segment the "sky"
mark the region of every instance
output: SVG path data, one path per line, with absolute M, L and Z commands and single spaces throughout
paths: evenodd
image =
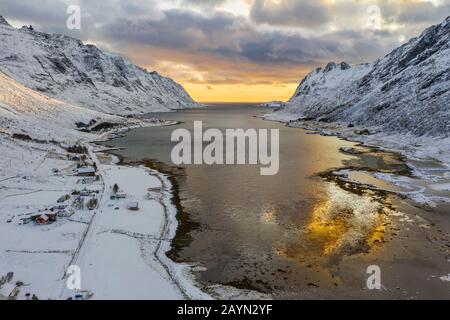
M 13 26 L 31 25 L 41 31 L 66 34 L 96 45 L 103 50 L 120 54 L 150 71 L 154 70 L 181 83 L 195 100 L 202 102 L 259 102 L 277 100 L 288 100 L 303 77 L 313 69 L 330 61 L 340 62 L 345 61 L 351 64 L 375 61 L 430 26 L 442 22 L 450 13 L 450 0 L 145 0 L 19 0 L 0 0 L 0 12 Z M 78 5 L 81 13 L 81 26 L 79 30 L 68 30 L 66 23 L 69 16 L 67 10 L 70 5 Z

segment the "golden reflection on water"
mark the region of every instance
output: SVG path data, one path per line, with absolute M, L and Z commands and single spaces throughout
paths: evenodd
M 327 255 L 338 253 L 345 253 L 349 254 L 372 248 L 375 243 L 383 241 L 384 234 L 386 230 L 387 214 L 386 209 L 383 204 L 366 195 L 360 196 L 344 190 L 332 183 L 327 183 L 324 200 L 317 204 L 313 209 L 310 220 L 306 228 L 305 238 L 311 241 L 313 245 L 318 246 L 322 254 Z

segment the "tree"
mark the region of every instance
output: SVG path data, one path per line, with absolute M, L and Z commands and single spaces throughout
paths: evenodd
M 119 192 L 119 187 L 117 183 L 115 185 L 114 183 L 113 190 L 114 194 L 117 194 L 118 190 Z
M 87 205 L 86 205 L 89 210 L 91 210 L 95 209 L 98 203 L 97 199 L 96 198 L 92 198 L 88 200 Z

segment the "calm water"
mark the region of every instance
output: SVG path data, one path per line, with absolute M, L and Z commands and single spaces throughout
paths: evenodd
M 211 128 L 227 129 L 240 128 L 270 129 L 275 128 L 280 130 L 280 170 L 276 176 L 260 176 L 259 166 L 237 165 L 196 166 L 192 165 L 183 166 L 183 175 L 177 177 L 182 205 L 192 221 L 198 223 L 199 227 L 189 232 L 189 242 L 184 238 L 183 246 L 172 254 L 177 260 L 194 262 L 206 268 L 196 274 L 200 282 L 205 285 L 220 283 L 242 288 L 253 289 L 280 297 L 301 297 L 303 292 L 320 289 L 324 292 L 335 292 L 344 286 L 349 291 L 360 290 L 365 280 L 365 270 L 355 270 L 340 264 L 344 257 L 354 256 L 355 265 L 366 265 L 360 253 L 369 252 L 386 230 L 388 216 L 382 213 L 390 206 L 388 196 L 382 194 L 376 198 L 355 192 L 346 186 L 333 182 L 333 176 L 318 177 L 317 173 L 345 165 L 387 170 L 403 166 L 395 157 L 380 155 L 360 157 L 339 152 L 341 146 L 354 147 L 356 144 L 329 137 L 308 134 L 302 129 L 289 128 L 280 123 L 264 121 L 256 116 L 270 110 L 247 105 L 215 105 L 204 108 L 155 115 L 163 119 L 183 121 L 178 126 L 144 128 L 131 131 L 124 137 L 109 141 L 107 145 L 127 148 L 117 153 L 131 160 L 156 159 L 171 166 L 170 153 L 173 145 L 170 141 L 170 135 L 175 128 L 183 127 L 192 131 L 193 121 L 202 120 L 204 129 Z

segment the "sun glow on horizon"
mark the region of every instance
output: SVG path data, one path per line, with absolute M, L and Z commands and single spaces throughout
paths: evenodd
M 288 101 L 298 85 L 294 83 L 278 84 L 225 84 L 216 85 L 185 83 L 185 84 L 181 83 L 195 101 L 204 103 L 213 102 L 226 102 L 228 103 L 235 102 L 258 103 L 272 101 Z

